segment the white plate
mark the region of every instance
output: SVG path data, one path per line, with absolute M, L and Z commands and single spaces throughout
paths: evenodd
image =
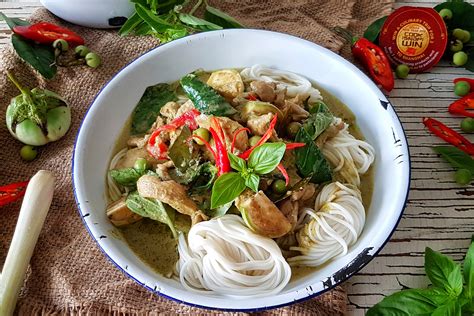
M 191 305 L 216 309 L 254 311 L 286 305 L 313 297 L 327 291 L 348 278 L 364 266 L 380 251 L 395 229 L 402 215 L 409 189 L 410 173 L 410 161 L 407 143 L 402 126 L 392 106 L 381 91 L 363 73 L 350 63 L 332 52 L 313 43 L 288 35 L 260 30 L 235 29 L 202 33 L 186 37 L 157 47 L 135 60 L 115 75 L 97 96 L 86 115 L 78 134 L 73 156 L 73 182 L 79 211 L 87 228 L 102 250 L 116 266 L 140 284 L 160 295 Z M 202 295 L 187 291 L 177 282 L 159 275 L 136 257 L 123 240 L 118 239 L 110 233 L 114 228 L 105 215 L 106 197 L 105 176 L 114 145 L 124 125 L 147 86 L 163 82 L 171 82 L 196 69 L 214 70 L 224 68 L 239 68 L 253 65 L 257 63 L 298 73 L 316 82 L 349 106 L 356 116 L 359 127 L 368 141 L 376 149 L 376 159 L 374 167 L 375 179 L 372 202 L 367 214 L 366 225 L 358 241 L 345 256 L 337 259 L 308 276 L 290 282 L 280 294 L 269 297 L 230 298 L 217 295 Z

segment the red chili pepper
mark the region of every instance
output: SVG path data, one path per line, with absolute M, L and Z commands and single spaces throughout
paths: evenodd
M 168 146 L 161 142 L 157 143 L 157 139 L 160 134 L 164 131 L 171 131 L 175 130 L 180 127 L 186 125 L 192 130 L 197 128 L 197 124 L 195 118 L 201 113 L 195 109 L 191 109 L 180 116 L 176 118 L 170 123 L 162 126 L 155 130 L 151 135 L 148 141 L 147 149 L 150 154 L 157 159 L 167 159 Z
M 251 148 L 247 150 L 243 153 L 238 156 L 243 159 L 247 159 L 255 148 L 261 145 L 267 141 L 271 136 L 272 134 L 277 121 L 277 115 L 275 115 L 270 123 L 269 128 L 258 142 L 253 146 Z
M 249 93 L 246 98 L 247 100 L 252 101 L 257 101 L 257 97 L 254 95 L 250 93 Z
M 281 172 L 285 179 L 285 183 L 287 187 L 288 186 L 290 182 L 290 179 L 288 174 L 286 170 L 282 164 L 280 164 L 282 163 L 278 164 L 277 169 Z
M 286 150 L 291 150 L 297 148 L 303 147 L 307 144 L 303 143 L 287 143 L 286 146 Z
M 233 139 L 231 145 L 231 153 L 235 152 L 234 151 L 234 150 L 236 139 L 238 135 L 239 134 L 244 131 L 251 132 L 249 128 L 243 127 L 238 129 L 234 132 Z
M 352 54 L 362 63 L 364 67 L 370 74 L 375 83 L 379 85 L 384 89 L 389 92 L 394 88 L 394 79 L 388 58 L 382 49 L 378 46 L 365 38 L 361 38 L 353 37 L 351 33 L 344 29 L 340 28 L 335 28 L 334 30 L 352 43 Z
M 192 134 L 191 138 L 195 138 L 201 141 L 211 153 L 216 161 L 218 160 L 218 157 L 216 153 L 210 144 L 203 138 L 197 135 Z
M 53 43 L 57 39 L 63 39 L 73 46 L 82 45 L 84 44 L 84 40 L 81 36 L 74 32 L 66 28 L 53 24 L 45 22 L 41 22 L 35 24 L 23 26 L 16 26 L 13 28 L 13 32 L 25 38 L 38 42 L 42 44 L 49 44 Z
M 216 160 L 216 164 L 218 168 L 218 176 L 219 176 L 232 170 L 231 169 L 230 163 L 225 145 L 225 139 L 223 143 L 216 131 L 211 127 L 209 130 L 215 142 L 216 148 L 216 154 L 217 158 Z
M 448 107 L 448 111 L 453 114 L 463 115 L 467 117 L 474 117 L 474 92 L 473 92 L 454 102 Z
M 469 83 L 470 87 L 470 92 L 473 92 L 474 90 L 474 79 L 469 78 L 465 78 L 461 77 L 462 78 L 456 78 L 453 80 L 454 84 L 455 84 L 461 81 L 465 81 Z
M 18 182 L 3 186 L 0 186 L 0 206 L 2 206 L 20 199 L 20 198 L 24 196 L 26 189 L 27 185 L 29 181 L 26 181 L 22 182 Z
M 471 155 L 474 155 L 474 145 L 467 139 L 455 131 L 451 129 L 439 121 L 431 118 L 423 118 L 423 122 L 426 127 L 434 134 L 449 143 L 453 145 Z

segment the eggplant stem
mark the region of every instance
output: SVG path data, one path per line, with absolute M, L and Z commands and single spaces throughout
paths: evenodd
M 30 95 L 30 90 L 27 89 L 21 86 L 21 85 L 14 75 L 9 71 L 7 71 L 7 76 L 9 79 L 17 88 L 21 93 L 26 95 Z

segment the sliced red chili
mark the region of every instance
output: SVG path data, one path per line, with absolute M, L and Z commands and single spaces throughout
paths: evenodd
M 238 156 L 243 159 L 247 159 L 255 148 L 261 145 L 267 141 L 271 136 L 276 125 L 277 119 L 277 115 L 275 115 L 269 125 L 268 129 L 259 141 L 253 146 L 249 149 L 244 152 Z
M 470 117 L 474 117 L 474 92 L 473 92 L 454 102 L 448 107 L 448 111 L 453 114 L 464 115 L 462 116 Z
M 431 118 L 423 118 L 423 122 L 426 127 L 434 134 L 440 138 L 462 150 L 471 155 L 474 155 L 474 145 L 467 139 L 455 131 L 451 129 L 439 121 Z
M 285 179 L 285 183 L 287 187 L 288 186 L 290 182 L 290 179 L 288 174 L 286 170 L 282 164 L 280 164 L 282 163 L 278 164 L 277 169 L 281 172 Z
M 249 128 L 243 127 L 238 129 L 234 132 L 233 139 L 231 145 L 231 153 L 235 152 L 234 151 L 236 139 L 239 134 L 244 131 L 247 131 L 249 133 L 251 132 Z
M 73 46 L 82 45 L 84 44 L 84 40 L 81 36 L 74 32 L 66 28 L 53 24 L 45 22 L 36 23 L 36 24 L 21 26 L 16 26 L 13 28 L 13 32 L 27 39 L 32 40 L 38 42 L 42 44 L 49 44 L 53 43 L 57 39 L 63 39 Z
M 150 154 L 157 159 L 167 159 L 168 146 L 161 141 L 157 142 L 158 137 L 162 132 L 167 131 L 172 131 L 177 129 L 182 126 L 187 125 L 192 130 L 197 128 L 197 124 L 195 118 L 201 113 L 195 109 L 191 109 L 180 116 L 176 118 L 171 122 L 156 129 L 151 135 L 148 141 L 147 149 Z
M 352 47 L 352 52 L 355 58 L 359 60 L 370 74 L 373 80 L 389 93 L 394 87 L 394 80 L 393 73 L 391 69 L 389 61 L 383 50 L 378 46 L 364 38 L 356 39 L 356 40 Z
M 463 81 L 468 82 L 470 86 L 470 91 L 473 92 L 474 90 L 474 79 L 462 77 L 458 78 L 456 78 L 453 80 L 454 84 L 459 83 L 457 82 Z
M 290 150 L 298 148 L 303 147 L 307 144 L 303 143 L 287 143 L 286 146 L 286 150 Z
M 24 181 L 22 182 L 18 182 L 3 186 L 0 186 L 0 206 L 3 206 L 7 204 L 18 200 L 25 195 L 26 188 L 29 181 Z
M 223 143 L 217 132 L 211 127 L 209 130 L 215 142 L 216 148 L 216 154 L 217 158 L 216 160 L 216 164 L 218 168 L 218 176 L 219 176 L 232 170 L 231 169 L 230 163 L 225 145 L 225 139 Z
M 250 93 L 249 93 L 246 98 L 247 100 L 252 101 L 257 101 L 257 98 L 254 94 Z
M 210 144 L 203 138 L 197 135 L 192 134 L 191 138 L 195 138 L 201 141 L 211 153 L 216 161 L 218 160 L 218 157 L 216 153 Z

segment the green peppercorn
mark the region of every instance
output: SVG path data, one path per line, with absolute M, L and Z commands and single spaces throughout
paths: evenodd
M 409 66 L 405 64 L 399 64 L 396 68 L 395 72 L 397 77 L 401 79 L 403 79 L 407 78 L 410 70 Z
M 261 136 L 255 135 L 253 136 L 249 139 L 249 145 L 252 147 L 256 145 L 261 138 Z
M 466 64 L 468 60 L 468 55 L 463 51 L 458 51 L 460 52 L 456 52 L 453 56 L 453 63 L 457 66 L 462 66 Z
M 462 96 L 460 97 L 467 95 L 470 91 L 471 88 L 469 83 L 466 81 L 460 81 L 456 83 L 454 87 L 454 93 L 458 96 Z
M 470 133 L 474 133 L 474 118 L 468 117 L 467 117 L 463 119 L 460 124 L 460 127 L 463 132 Z
M 463 44 L 461 40 L 457 39 L 456 39 L 452 45 L 450 47 L 451 52 L 455 53 L 456 52 L 461 51 L 463 48 Z
M 204 128 L 198 128 L 192 133 L 197 136 L 198 136 L 203 139 L 207 142 L 210 140 L 210 134 L 208 130 Z M 197 138 L 194 138 L 194 141 L 199 145 L 204 145 L 204 142 L 201 140 Z
M 439 11 L 439 15 L 445 20 L 451 20 L 453 16 L 453 14 L 451 10 L 446 8 L 443 9 Z
M 28 145 L 26 145 L 21 148 L 20 153 L 21 158 L 26 161 L 31 161 L 35 159 L 37 155 L 37 151 L 35 147 Z
M 287 189 L 285 181 L 280 179 L 279 179 L 272 181 L 272 190 L 274 193 L 281 194 L 286 193 Z
M 470 41 L 471 36 L 470 32 L 459 28 L 457 28 L 453 30 L 453 33 L 452 33 L 455 38 L 460 40 L 464 43 L 466 43 Z
M 101 64 L 101 59 L 99 55 L 93 52 L 89 52 L 85 57 L 86 63 L 88 66 L 92 68 L 96 68 L 100 66 Z
M 145 171 L 148 167 L 148 163 L 146 159 L 144 158 L 139 158 L 135 161 L 134 168 L 138 171 Z
M 80 45 L 75 47 L 75 53 L 77 57 L 81 57 L 82 58 L 86 56 L 90 51 L 89 48 L 83 45 Z
M 469 170 L 465 169 L 461 169 L 457 170 L 454 176 L 455 181 L 459 184 L 462 185 L 466 185 L 470 183 L 472 179 L 472 174 Z
M 67 41 L 63 39 L 57 39 L 53 42 L 52 46 L 57 49 L 63 52 L 67 51 L 69 49 L 69 45 Z
M 293 138 L 295 137 L 302 125 L 301 123 L 297 122 L 292 122 L 288 124 L 286 130 L 287 128 L 287 132 L 290 137 Z

